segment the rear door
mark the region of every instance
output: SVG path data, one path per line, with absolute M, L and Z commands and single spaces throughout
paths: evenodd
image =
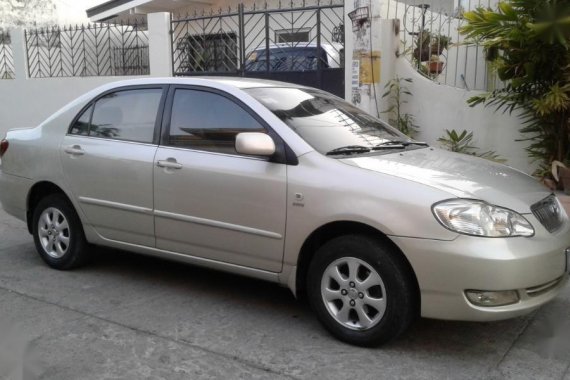
M 276 272 L 281 271 L 286 219 L 286 180 L 287 166 L 264 157 L 257 157 L 238 154 L 235 149 L 235 135 L 240 132 L 269 132 L 268 128 L 260 118 L 242 102 L 226 93 L 201 87 L 172 87 L 165 111 L 165 129 L 162 141 L 155 158 L 154 181 L 156 240 L 157 248 L 244 266 Z M 277 146 L 282 146 L 282 142 L 276 141 Z
M 158 127 L 167 91 L 165 86 L 134 86 L 107 92 L 87 106 L 72 125 L 61 146 L 60 155 L 66 181 L 90 223 L 103 238 L 151 247 L 155 247 L 153 208 L 153 164 L 159 137 Z

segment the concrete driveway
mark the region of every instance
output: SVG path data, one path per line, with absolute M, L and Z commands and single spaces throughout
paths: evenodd
M 362 349 L 337 342 L 322 329 L 306 306 L 296 302 L 288 290 L 268 283 L 117 251 L 100 249 L 94 262 L 87 267 L 68 272 L 52 271 L 42 263 L 23 224 L 0 211 L 0 379 L 36 378 L 57 379 L 390 379 L 570 379 L 570 286 L 553 302 L 527 317 L 495 323 L 466 323 L 420 319 L 404 337 L 389 345 L 376 349 Z

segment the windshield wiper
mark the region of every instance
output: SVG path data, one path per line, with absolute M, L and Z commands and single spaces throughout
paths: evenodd
M 379 144 L 371 148 L 375 150 L 380 149 L 399 149 L 404 148 L 410 145 L 413 145 L 428 146 L 428 144 L 424 142 L 407 141 L 401 140 L 390 140 L 392 141 L 387 141 Z
M 349 146 L 345 146 L 337 148 L 336 148 L 326 153 L 326 155 L 348 154 L 359 153 L 365 153 L 370 152 L 371 149 L 367 147 L 359 145 L 347 145 Z
M 409 145 L 413 145 L 428 146 L 428 144 L 424 142 L 419 142 L 399 140 L 391 140 L 379 144 L 373 147 L 368 147 L 361 145 L 349 145 L 333 149 L 325 154 L 328 155 L 351 154 L 360 153 L 367 153 L 373 150 L 392 149 L 403 149 Z

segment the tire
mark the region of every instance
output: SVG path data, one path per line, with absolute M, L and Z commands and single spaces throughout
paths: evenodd
M 404 332 L 417 317 L 419 304 L 416 284 L 411 269 L 400 254 L 379 239 L 364 235 L 345 235 L 330 240 L 318 249 L 309 267 L 307 282 L 307 293 L 309 301 L 319 320 L 330 333 L 342 341 L 359 346 L 377 346 L 391 341 Z
M 78 267 L 86 262 L 89 256 L 88 244 L 85 238 L 81 222 L 69 200 L 63 194 L 51 194 L 40 200 L 33 212 L 33 222 L 32 222 L 34 242 L 37 250 L 40 256 L 50 267 L 60 270 L 66 270 Z

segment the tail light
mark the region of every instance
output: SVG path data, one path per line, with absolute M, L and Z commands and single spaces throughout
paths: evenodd
M 0 142 L 0 158 L 4 155 L 7 150 L 8 150 L 9 144 L 8 140 L 4 139 Z

